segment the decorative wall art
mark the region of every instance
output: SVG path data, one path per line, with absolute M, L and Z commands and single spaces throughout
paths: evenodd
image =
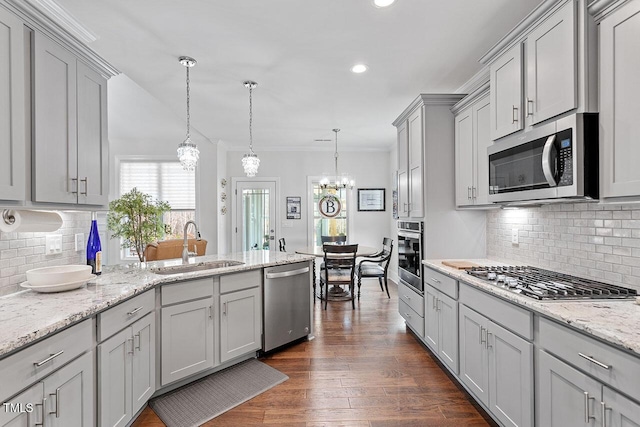
M 287 219 L 301 219 L 301 197 L 294 197 L 290 196 L 286 198 Z
M 358 211 L 385 211 L 385 191 L 384 187 L 379 189 L 358 189 Z

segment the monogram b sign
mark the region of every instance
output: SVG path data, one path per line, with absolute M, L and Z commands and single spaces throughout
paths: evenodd
M 322 216 L 328 218 L 333 218 L 339 215 L 341 211 L 341 203 L 339 199 L 333 195 L 324 195 L 320 200 L 318 204 L 319 210 Z

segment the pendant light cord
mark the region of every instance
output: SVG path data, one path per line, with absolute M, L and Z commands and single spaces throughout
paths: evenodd
M 190 138 L 190 80 L 189 76 L 190 76 L 189 72 L 190 68 L 189 66 L 186 66 L 186 80 L 187 108 L 187 129 L 186 136 L 188 141 Z
M 334 153 L 335 161 L 335 184 L 337 190 L 339 184 L 338 177 L 338 133 L 341 129 L 332 129 L 335 133 L 335 155 Z
M 253 88 L 251 84 L 249 87 L 249 95 L 250 93 L 249 100 L 249 124 L 250 142 L 250 146 L 249 144 L 250 149 L 250 153 L 253 154 L 252 135 L 252 92 Z

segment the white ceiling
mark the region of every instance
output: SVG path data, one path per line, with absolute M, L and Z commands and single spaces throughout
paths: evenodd
M 194 127 L 211 141 L 224 141 L 233 149 L 246 149 L 248 145 L 248 91 L 241 83 L 249 78 L 260 83 L 254 91 L 254 150 L 289 148 L 308 149 L 319 145 L 314 139 L 333 139 L 332 128 L 340 127 L 339 142 L 341 149 L 387 149 L 395 140 L 395 128 L 390 124 L 419 93 L 442 93 L 455 91 L 481 68 L 477 60 L 536 6 L 541 0 L 398 0 L 390 8 L 378 9 L 366 0 L 56 0 L 59 4 L 98 38 L 89 46 L 174 112 L 177 116 L 186 117 L 185 69 L 178 61 L 178 56 L 187 55 L 196 58 L 199 64 L 191 70 L 191 122 Z M 357 62 L 367 63 L 370 71 L 359 75 L 349 72 L 350 67 Z

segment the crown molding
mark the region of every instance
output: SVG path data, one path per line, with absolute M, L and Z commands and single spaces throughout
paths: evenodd
M 591 0 L 588 5 L 588 10 L 590 14 L 594 16 L 595 23 L 598 23 L 612 13 L 617 9 L 623 5 L 629 2 L 631 0 Z
M 417 108 L 424 105 L 435 106 L 452 106 L 461 100 L 466 95 L 462 94 L 420 94 L 412 102 L 393 122 L 392 124 L 397 127 L 399 125 Z
M 488 83 L 490 79 L 490 73 L 489 66 L 486 65 L 480 70 L 466 82 L 455 91 L 455 93 L 468 94 L 473 93 L 481 87 Z
M 121 74 L 119 70 L 87 46 L 79 37 L 94 37 L 91 32 L 87 30 L 52 0 L 0 0 L 6 7 L 24 21 L 27 26 L 46 35 L 62 45 L 84 61 L 96 71 L 106 78 Z M 77 30 L 82 34 L 76 34 Z
M 481 98 L 489 94 L 490 90 L 490 82 L 487 80 L 473 92 L 468 95 L 452 107 L 451 110 L 454 115 L 465 109 L 474 103 Z

